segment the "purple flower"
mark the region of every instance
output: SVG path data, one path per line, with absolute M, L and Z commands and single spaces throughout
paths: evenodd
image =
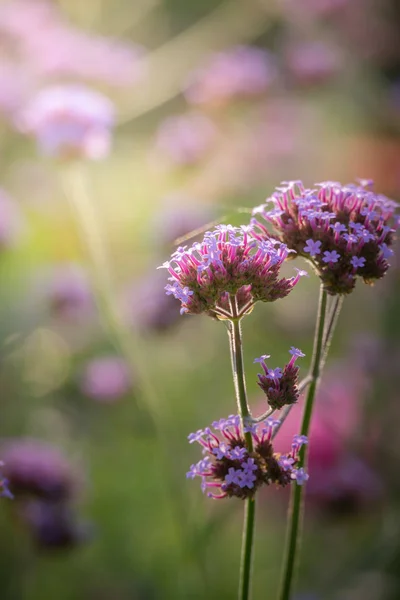
M 64 159 L 83 157 L 91 159 L 100 159 L 108 155 L 111 139 L 111 133 L 114 123 L 114 108 L 110 100 L 101 94 L 83 86 L 71 85 L 60 85 L 42 89 L 16 117 L 16 123 L 19 129 L 24 133 L 32 135 L 36 138 L 40 151 L 47 155 L 55 156 Z
M 323 262 L 331 264 L 332 263 L 336 263 L 340 259 L 340 255 L 337 251 L 333 250 L 334 251 L 325 251 L 323 254 Z
M 19 511 L 18 516 L 23 525 L 27 528 L 30 535 L 36 546 L 43 550 L 49 550 L 75 547 L 85 541 L 90 537 L 90 526 L 77 520 L 74 509 L 69 503 L 61 502 L 54 502 L 44 499 L 30 499 L 25 500 Z
M 292 471 L 291 476 L 292 479 L 296 480 L 297 484 L 301 486 L 302 485 L 309 479 L 309 476 L 302 467 L 298 469 Z
M 102 402 L 113 402 L 125 396 L 132 388 L 132 382 L 128 367 L 124 359 L 116 356 L 103 356 L 92 360 L 86 364 L 84 370 L 81 381 L 81 388 L 83 393 L 90 398 Z
M 315 241 L 315 243 L 312 239 L 308 239 L 304 248 L 303 251 L 310 254 L 311 258 L 321 253 L 321 241 Z
M 263 369 L 264 373 L 258 375 L 258 384 L 267 396 L 268 402 L 271 408 L 275 409 L 279 409 L 286 405 L 296 403 L 299 396 L 298 385 L 298 377 L 299 369 L 295 364 L 296 359 L 305 355 L 299 349 L 291 347 L 290 353 L 292 356 L 290 360 L 283 369 L 279 368 L 273 369 L 268 369 L 264 362 L 259 361 Z
M 248 228 L 237 228 L 220 224 L 215 230 L 206 233 L 201 243 L 196 243 L 189 247 L 180 247 L 173 253 L 170 261 L 164 263 L 161 268 L 165 268 L 169 271 L 171 284 L 166 287 L 167 294 L 173 294 L 181 303 L 181 311 L 194 314 L 206 313 L 212 316 L 227 318 L 234 315 L 233 311 L 239 310 L 241 316 L 250 311 L 254 303 L 258 301 L 270 302 L 286 296 L 299 281 L 299 274 L 289 279 L 279 278 L 280 267 L 288 255 L 286 246 L 271 240 L 258 241 L 251 237 Z M 230 301 L 232 294 L 236 296 L 234 307 Z
M 81 476 L 58 448 L 45 443 L 40 440 L 22 438 L 6 442 L 2 448 L 2 455 L 4 462 L 2 469 L 4 475 L 0 487 L 3 486 L 2 495 L 11 497 L 9 487 L 17 499 L 21 497 L 28 497 L 42 498 L 54 502 L 68 502 L 76 496 L 78 490 L 81 486 Z
M 353 256 L 351 260 L 351 263 L 354 268 L 354 269 L 361 268 L 365 266 L 366 260 L 364 257 L 359 257 Z
M 326 290 L 331 294 L 348 294 L 354 289 L 357 277 L 361 277 L 367 284 L 383 277 L 389 267 L 388 259 L 392 251 L 395 229 L 398 225 L 395 219 L 396 203 L 382 195 L 373 192 L 371 180 L 361 180 L 356 184 L 343 185 L 338 182 L 328 181 L 316 184 L 314 189 L 307 189 L 301 181 L 284 182 L 274 193 L 264 206 L 255 208 L 252 224 L 254 228 L 252 235 L 259 241 L 270 239 L 271 233 L 261 220 L 262 218 L 274 227 L 273 235 L 283 243 L 300 255 L 310 259 Z M 335 265 L 335 268 L 327 269 L 326 264 Z
M 197 441 L 202 448 L 203 457 L 198 463 L 191 465 L 186 477 L 192 479 L 198 476 L 201 480 L 201 487 L 204 492 L 209 488 L 215 490 L 207 493 L 207 496 L 216 499 L 235 496 L 242 499 L 252 497 L 261 486 L 275 484 L 282 487 L 290 484 L 292 480 L 296 478 L 295 474 L 299 460 L 298 449 L 293 447 L 290 453 L 283 455 L 274 453 L 271 442 L 272 430 L 280 422 L 271 418 L 260 424 L 254 423 L 247 431 L 252 434 L 253 450 L 250 457 L 243 432 L 239 427 L 241 418 L 237 415 L 232 415 L 226 419 L 213 422 L 214 434 L 210 427 L 189 435 L 189 442 Z M 299 477 L 300 482 L 304 480 L 304 475 Z
M 241 489 L 242 488 L 247 487 L 247 488 L 252 489 L 254 488 L 254 482 L 256 482 L 257 478 L 251 471 L 242 471 L 239 475 L 238 479 L 238 483 Z
M 262 356 L 253 360 L 253 363 L 264 363 L 269 357 L 270 359 L 270 355 L 262 355 Z

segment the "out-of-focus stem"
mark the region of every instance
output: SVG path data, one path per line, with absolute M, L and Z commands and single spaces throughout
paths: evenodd
M 241 320 L 237 316 L 239 311 L 237 306 L 236 299 L 231 297 L 230 304 L 234 318 L 231 320 L 229 330 L 233 377 L 239 413 L 241 417 L 243 426 L 247 419 L 251 417 L 247 401 L 242 345 Z M 238 595 L 239 600 L 248 600 L 250 596 L 251 571 L 254 535 L 255 513 L 255 498 L 248 498 L 245 502 L 245 509 L 243 530 L 239 586 Z M 244 435 L 249 452 L 253 451 L 253 446 L 251 433 L 247 431 Z

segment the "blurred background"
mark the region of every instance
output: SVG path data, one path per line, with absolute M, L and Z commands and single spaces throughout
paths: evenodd
M 249 209 L 264 202 L 281 180 L 303 179 L 308 186 L 325 179 L 349 182 L 358 177 L 373 178 L 379 191 L 400 200 L 400 85 L 399 4 L 394 0 L 85 0 L 9 0 L 0 2 L 0 454 L 14 499 L 0 499 L 0 593 L 2 600 L 81 600 L 231 599 L 236 595 L 243 508 L 240 501 L 210 501 L 185 474 L 199 453 L 186 442 L 188 434 L 235 410 L 225 327 L 205 317 L 179 316 L 179 303 L 163 293 L 167 272 L 155 270 L 170 254 L 177 239 L 214 221 L 249 223 Z M 296 600 L 397 600 L 400 596 L 400 514 L 398 369 L 400 358 L 400 274 L 394 257 L 388 275 L 373 288 L 360 283 L 346 300 L 318 398 L 311 439 L 310 480 L 307 489 L 306 526 Z M 285 299 L 270 305 L 258 305 L 243 324 L 249 398 L 256 414 L 266 408 L 256 384 L 255 355 L 272 354 L 271 366 L 284 366 L 291 344 L 307 353 L 301 364 L 305 375 L 310 359 L 318 285 L 313 275 Z M 273 598 L 278 584 L 289 493 L 269 489 L 258 496 L 253 598 Z M 298 427 L 300 405 L 276 440 L 278 450 Z M 65 120 L 54 130 L 52 109 Z

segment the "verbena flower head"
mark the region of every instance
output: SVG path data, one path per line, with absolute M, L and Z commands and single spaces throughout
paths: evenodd
M 260 363 L 264 372 L 263 374 L 258 374 L 258 384 L 267 396 L 268 402 L 271 408 L 276 409 L 280 409 L 284 406 L 296 403 L 299 397 L 298 382 L 299 367 L 294 364 L 297 358 L 305 356 L 299 349 L 292 347 L 289 354 L 293 355 L 288 364 L 286 364 L 283 370 L 279 368 L 273 369 L 269 369 L 266 364 L 266 359 L 270 357 L 265 355 L 254 360 L 255 363 Z
M 40 150 L 45 154 L 65 159 L 70 158 L 84 157 L 92 159 L 100 159 L 107 155 L 110 146 L 111 136 L 111 130 L 114 124 L 114 107 L 110 100 L 101 94 L 83 86 L 73 85 L 58 85 L 41 90 L 21 112 L 16 119 L 17 125 L 23 133 L 35 136 Z
M 269 52 L 261 48 L 246 46 L 236 46 L 227 50 L 212 55 L 206 63 L 191 74 L 186 85 L 185 95 L 188 101 L 194 104 L 222 104 L 237 98 L 246 98 L 256 96 L 264 92 L 276 78 L 277 71 L 275 61 Z
M 360 180 L 358 184 L 343 185 L 336 182 L 325 182 L 315 185 L 315 189 L 306 189 L 301 181 L 283 182 L 265 204 L 254 209 L 252 223 L 255 230 L 254 236 L 260 240 L 269 239 L 271 235 L 287 245 L 291 249 L 311 261 L 325 288 L 331 294 L 347 294 L 353 290 L 358 276 L 369 284 L 383 277 L 389 267 L 388 259 L 393 253 L 390 247 L 393 243 L 395 230 L 397 225 L 394 214 L 398 204 L 384 196 L 376 193 L 372 190 L 373 182 L 369 180 Z M 271 234 L 260 217 L 274 226 Z
M 286 296 L 294 287 L 305 272 L 299 271 L 291 279 L 279 278 L 280 267 L 290 252 L 285 245 L 274 240 L 256 240 L 250 236 L 251 228 L 245 226 L 238 228 L 228 225 L 219 225 L 215 230 L 206 233 L 202 242 L 194 244 L 190 247 L 180 247 L 172 255 L 171 260 L 161 265 L 169 271 L 171 284 L 166 286 L 165 291 L 181 301 L 181 314 L 185 313 L 233 316 L 229 300 L 234 295 L 237 306 L 236 314 L 241 316 L 258 301 L 270 302 Z
M 300 486 L 309 478 L 304 469 L 297 469 L 300 448 L 307 442 L 306 436 L 294 436 L 291 450 L 285 454 L 275 453 L 271 441 L 273 430 L 280 422 L 270 418 L 261 423 L 242 427 L 239 415 L 231 415 L 226 419 L 221 419 L 212 424 L 214 431 L 209 427 L 188 435 L 189 443 L 198 442 L 203 448 L 203 458 L 197 463 L 192 465 L 186 477 L 193 478 L 197 476 L 202 479 L 202 491 L 208 491 L 208 496 L 215 499 L 235 496 L 242 499 L 253 497 L 257 490 L 264 485 L 274 484 L 281 488 L 295 480 Z M 254 450 L 249 452 L 242 431 L 251 433 Z

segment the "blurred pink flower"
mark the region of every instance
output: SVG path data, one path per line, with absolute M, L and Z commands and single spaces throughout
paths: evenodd
M 317 41 L 293 45 L 287 49 L 286 56 L 286 63 L 289 71 L 299 85 L 312 85 L 325 83 L 338 74 L 343 65 L 342 57 L 338 48 L 329 45 L 323 42 Z
M 85 365 L 81 380 L 81 389 L 84 394 L 90 398 L 103 402 L 112 402 L 119 399 L 128 393 L 131 389 L 132 383 L 128 367 L 123 359 L 115 356 L 103 356 L 92 360 Z
M 24 133 L 32 135 L 36 138 L 39 148 L 44 154 L 56 156 L 60 158 L 83 157 L 94 159 L 101 159 L 108 153 L 111 140 L 111 131 L 114 124 L 114 107 L 110 100 L 101 94 L 83 86 L 63 85 L 46 88 L 40 91 L 16 117 L 16 125 Z
M 365 452 L 373 442 L 370 438 L 367 444 L 357 450 L 353 449 L 361 418 L 361 402 L 368 385 L 367 376 L 360 371 L 347 369 L 341 364 L 339 369 L 331 369 L 322 380 L 315 407 L 309 438 L 309 458 L 308 469 L 310 476 L 307 486 L 307 495 L 314 504 L 323 510 L 347 508 L 353 509 L 380 499 L 383 491 L 383 482 L 368 463 Z M 285 449 L 294 432 L 298 432 L 303 406 L 302 400 L 293 409 L 279 432 L 275 441 L 276 450 Z
M 244 46 L 237 46 L 230 49 L 211 55 L 204 65 L 192 72 L 185 85 L 185 96 L 190 103 L 197 104 L 222 103 L 239 98 L 247 98 L 259 95 L 266 91 L 276 78 L 277 72 L 274 57 L 267 51 L 258 47 Z
M 157 132 L 156 147 L 172 161 L 178 164 L 186 165 L 195 163 L 202 159 L 212 147 L 216 139 L 216 129 L 214 123 L 206 116 L 200 113 L 189 113 L 181 116 L 173 116 L 166 119 L 162 122 Z
M 39 77 L 69 77 L 100 81 L 110 85 L 131 85 L 137 83 L 145 72 L 144 49 L 137 45 L 83 32 L 69 24 L 60 10 L 51 2 L 36 0 L 16 0 L 0 6 L 0 35 L 7 36 L 17 47 L 22 60 Z

